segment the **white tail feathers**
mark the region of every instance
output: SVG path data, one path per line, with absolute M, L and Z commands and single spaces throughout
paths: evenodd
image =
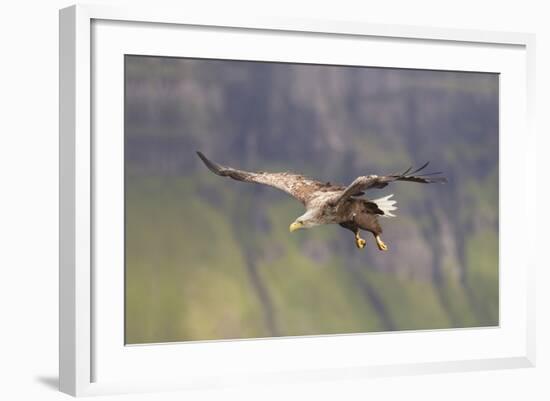
M 371 201 L 376 204 L 380 210 L 382 210 L 384 213 L 383 217 L 395 217 L 395 215 L 391 213 L 392 211 L 397 210 L 397 207 L 395 206 L 396 202 L 395 200 L 390 200 L 390 199 L 393 195 L 394 194 L 390 194 L 390 195 L 374 200 Z

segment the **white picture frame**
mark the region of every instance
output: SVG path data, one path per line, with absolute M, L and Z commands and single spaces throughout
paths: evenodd
M 534 313 L 534 286 L 535 253 L 529 251 L 529 243 L 522 251 L 507 245 L 514 243 L 514 234 L 509 223 L 512 201 L 520 209 L 528 231 L 534 231 L 536 209 L 521 186 L 535 189 L 535 142 L 531 114 L 534 108 L 534 36 L 530 34 L 368 24 L 356 22 L 300 20 L 269 18 L 233 20 L 156 9 L 79 5 L 60 10 L 60 390 L 73 395 L 87 395 L 125 392 L 216 387 L 248 383 L 283 382 L 535 366 Z M 340 44 L 328 57 L 348 57 L 354 47 L 372 41 L 372 54 L 378 54 L 378 65 L 416 68 L 481 70 L 501 73 L 504 78 L 501 94 L 501 226 L 500 230 L 501 255 L 501 325 L 497 328 L 450 330 L 416 333 L 304 337 L 285 339 L 215 342 L 190 345 L 157 345 L 125 348 L 117 325 L 121 315 L 117 270 L 99 274 L 95 271 L 104 256 L 95 252 L 97 245 L 106 240 L 108 233 L 100 233 L 104 200 L 95 197 L 102 187 L 106 170 L 117 171 L 117 158 L 122 157 L 120 137 L 96 138 L 93 133 L 105 126 L 118 132 L 122 104 L 118 95 L 103 97 L 103 88 L 118 87 L 100 83 L 120 83 L 119 55 L 125 52 L 172 55 L 176 47 L 163 39 L 172 35 L 189 35 L 185 27 L 193 28 L 202 48 L 179 49 L 177 55 L 207 51 L 224 35 L 227 57 L 286 60 L 290 62 L 304 56 L 322 63 L 329 60 L 318 54 L 282 53 L 281 36 L 292 37 L 297 44 L 322 38 L 328 46 L 331 39 L 338 38 Z M 401 350 L 396 358 L 383 351 L 367 360 L 362 353 L 341 357 L 347 343 L 363 348 Z M 229 46 L 235 36 L 256 35 L 274 45 L 254 48 L 253 44 Z M 228 362 L 211 374 L 205 373 L 209 366 L 199 366 L 199 360 L 211 360 L 221 354 Z M 385 46 L 398 46 L 403 52 L 385 51 L 375 44 L 382 39 Z M 407 48 L 414 48 L 419 57 L 404 64 Z M 119 230 L 110 230 L 109 242 L 120 245 Z M 102 108 L 112 110 L 113 120 L 103 119 Z M 185 366 L 174 364 L 182 351 L 186 356 Z M 433 356 L 421 346 L 433 344 Z M 107 185 L 118 186 L 115 173 Z M 458 344 L 454 350 L 446 350 L 448 343 Z M 288 356 L 304 355 L 297 361 Z M 508 182 L 522 182 L 513 188 Z M 516 160 L 508 158 L 513 150 Z M 106 303 L 113 305 L 107 313 Z M 181 374 L 169 374 L 177 369 Z

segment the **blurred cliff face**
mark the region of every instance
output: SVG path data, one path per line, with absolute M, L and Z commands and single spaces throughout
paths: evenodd
M 125 149 L 126 183 L 126 341 L 131 343 L 358 332 L 388 330 L 486 326 L 498 324 L 498 76 L 493 74 L 146 57 L 126 56 Z M 300 204 L 277 190 L 223 179 L 208 173 L 193 151 L 202 150 L 215 161 L 248 170 L 297 171 L 321 180 L 349 184 L 357 175 L 393 173 L 430 160 L 433 169 L 444 172 L 450 183 L 444 186 L 426 186 L 404 183 L 366 194 L 373 198 L 394 192 L 399 207 L 397 219 L 381 219 L 390 252 L 380 253 L 371 241 L 363 252 L 355 249 L 350 233 L 336 226 L 321 227 L 290 236 L 286 227 L 304 210 Z

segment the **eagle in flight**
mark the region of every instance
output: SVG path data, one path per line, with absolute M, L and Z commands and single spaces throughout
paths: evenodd
M 210 160 L 200 152 L 196 153 L 213 174 L 240 181 L 267 185 L 283 191 L 300 201 L 306 207 L 306 212 L 295 220 L 289 227 L 290 232 L 325 224 L 338 224 L 354 233 L 356 248 L 363 249 L 366 245 L 366 240 L 360 237 L 360 230 L 372 232 L 379 250 L 387 252 L 388 248 L 381 238 L 382 230 L 377 217 L 396 217 L 392 212 L 397 209 L 391 195 L 373 200 L 362 197 L 366 190 L 374 188 L 380 189 L 395 181 L 405 181 L 421 183 L 444 183 L 448 181 L 439 173 L 417 174 L 426 168 L 429 162 L 412 172 L 412 167 L 399 174 L 358 176 L 348 187 L 310 179 L 302 175 L 286 172 L 275 173 L 261 172 L 249 172 L 220 165 Z

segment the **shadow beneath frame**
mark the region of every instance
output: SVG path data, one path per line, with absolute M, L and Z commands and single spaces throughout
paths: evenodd
M 56 376 L 39 376 L 41 377 L 36 377 L 36 381 L 53 390 L 58 391 L 59 389 L 59 378 Z

